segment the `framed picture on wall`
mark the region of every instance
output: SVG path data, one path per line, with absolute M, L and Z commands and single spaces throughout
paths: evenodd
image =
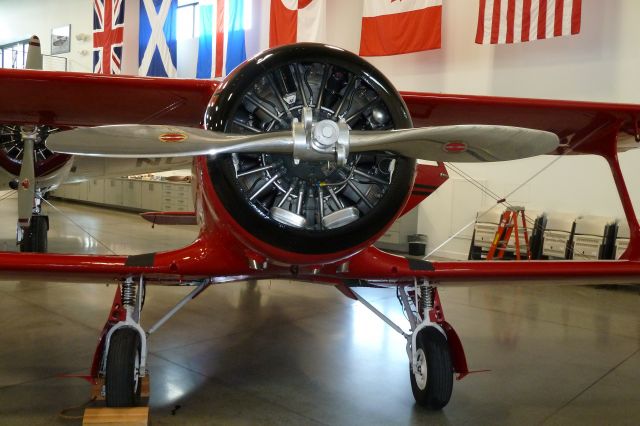
M 66 25 L 58 28 L 53 28 L 51 32 L 51 54 L 53 55 L 65 53 L 70 53 L 70 25 Z

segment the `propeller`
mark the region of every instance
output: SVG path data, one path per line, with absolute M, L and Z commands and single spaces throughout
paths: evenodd
M 43 63 L 39 38 L 34 34 L 29 41 L 29 46 L 25 66 L 26 69 L 37 70 L 42 70 L 43 66 Z
M 23 151 L 22 162 L 18 179 L 18 226 L 23 229 L 29 228 L 35 204 L 34 200 L 36 188 L 34 149 L 38 136 L 38 129 L 34 126 L 23 126 L 21 129 L 21 136 L 23 143 Z M 25 66 L 27 69 L 42 70 L 42 57 L 39 38 L 35 35 L 30 38 Z
M 38 131 L 34 128 L 32 132 L 30 133 L 23 130 L 23 145 L 24 153 L 21 166 L 17 189 L 18 193 L 18 225 L 23 228 L 29 228 L 34 205 L 35 189 L 35 172 L 33 150 L 34 152 L 34 141 L 33 134 Z
M 351 131 L 330 120 L 324 120 L 310 125 L 294 122 L 293 131 L 284 131 L 260 134 L 236 135 L 194 128 L 157 125 L 119 125 L 82 128 L 55 133 L 48 137 L 46 144 L 51 151 L 77 155 L 133 158 L 146 157 L 172 157 L 256 152 L 289 153 L 299 160 L 312 160 L 335 159 L 339 147 L 346 147 L 349 152 L 378 151 L 390 151 L 404 156 L 433 161 L 454 162 L 480 162 L 513 160 L 549 153 L 558 147 L 559 139 L 554 133 L 524 128 L 490 125 L 455 125 L 383 131 Z

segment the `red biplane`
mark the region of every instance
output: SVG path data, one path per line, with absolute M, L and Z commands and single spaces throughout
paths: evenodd
M 462 377 L 469 373 L 462 345 L 452 326 L 446 322 L 436 287 L 518 281 L 572 283 L 636 283 L 640 277 L 640 230 L 616 155 L 640 141 L 640 106 L 416 93 L 398 93 L 387 79 L 369 63 L 343 49 L 317 44 L 296 44 L 268 50 L 241 65 L 222 82 L 30 71 L 0 70 L 0 89 L 8 102 L 0 104 L 0 124 L 17 126 L 24 144 L 36 145 L 46 138 L 47 155 L 15 181 L 18 188 L 33 188 L 32 182 L 62 167 L 73 168 L 69 155 L 117 158 L 193 158 L 194 220 L 201 226 L 198 239 L 179 250 L 127 256 L 0 252 L 0 278 L 44 278 L 76 282 L 117 280 L 121 283 L 93 360 L 92 378 L 104 378 L 108 406 L 133 406 L 138 399 L 140 378 L 146 374 L 147 337 L 139 322 L 146 285 L 192 285 L 196 288 L 166 318 L 210 285 L 247 279 L 282 278 L 329 284 L 364 304 L 406 338 L 412 390 L 418 404 L 434 409 L 445 407 L 451 397 L 454 374 Z M 420 260 L 389 254 L 371 246 L 398 217 L 412 208 L 447 179 L 443 162 L 479 162 L 517 159 L 542 154 L 594 154 L 603 157 L 610 166 L 631 232 L 630 243 L 621 261 L 583 261 L 465 262 Z M 409 322 L 409 332 L 395 324 L 358 295 L 357 287 L 395 287 Z M 158 213 L 156 219 L 168 222 L 184 220 L 184 216 Z M 416 165 L 416 159 L 438 161 L 438 166 Z M 0 163 L 10 174 L 19 175 L 8 168 L 0 154 Z M 51 126 L 62 130 L 43 136 Z

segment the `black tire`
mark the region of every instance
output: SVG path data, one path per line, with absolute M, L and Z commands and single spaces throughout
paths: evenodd
M 131 328 L 123 328 L 114 332 L 110 340 L 109 348 L 107 359 L 105 383 L 106 397 L 106 403 L 108 407 L 129 407 L 138 405 L 140 401 L 141 383 L 137 376 L 140 357 L 140 336 L 137 331 Z
M 46 253 L 48 248 L 48 239 L 47 237 L 49 226 L 48 216 L 44 215 L 33 215 L 31 221 L 29 229 L 26 231 L 20 244 L 20 251 L 23 252 Z
M 447 405 L 451 397 L 453 386 L 453 367 L 448 344 L 444 335 L 438 330 L 432 327 L 427 327 L 419 332 L 416 341 L 416 350 L 420 354 L 425 357 L 427 373 L 426 376 L 426 384 L 423 380 L 417 379 L 410 366 L 410 374 L 411 386 L 414 397 L 417 404 L 431 410 L 438 410 Z

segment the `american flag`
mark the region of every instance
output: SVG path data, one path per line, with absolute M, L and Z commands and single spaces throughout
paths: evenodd
M 93 48 L 93 68 L 95 73 L 110 74 L 121 74 L 122 50 L 124 31 L 124 0 L 94 0 Z
M 517 43 L 568 35 L 579 34 L 581 24 L 581 0 L 480 0 L 480 5 L 476 38 L 476 44 L 502 44 Z

